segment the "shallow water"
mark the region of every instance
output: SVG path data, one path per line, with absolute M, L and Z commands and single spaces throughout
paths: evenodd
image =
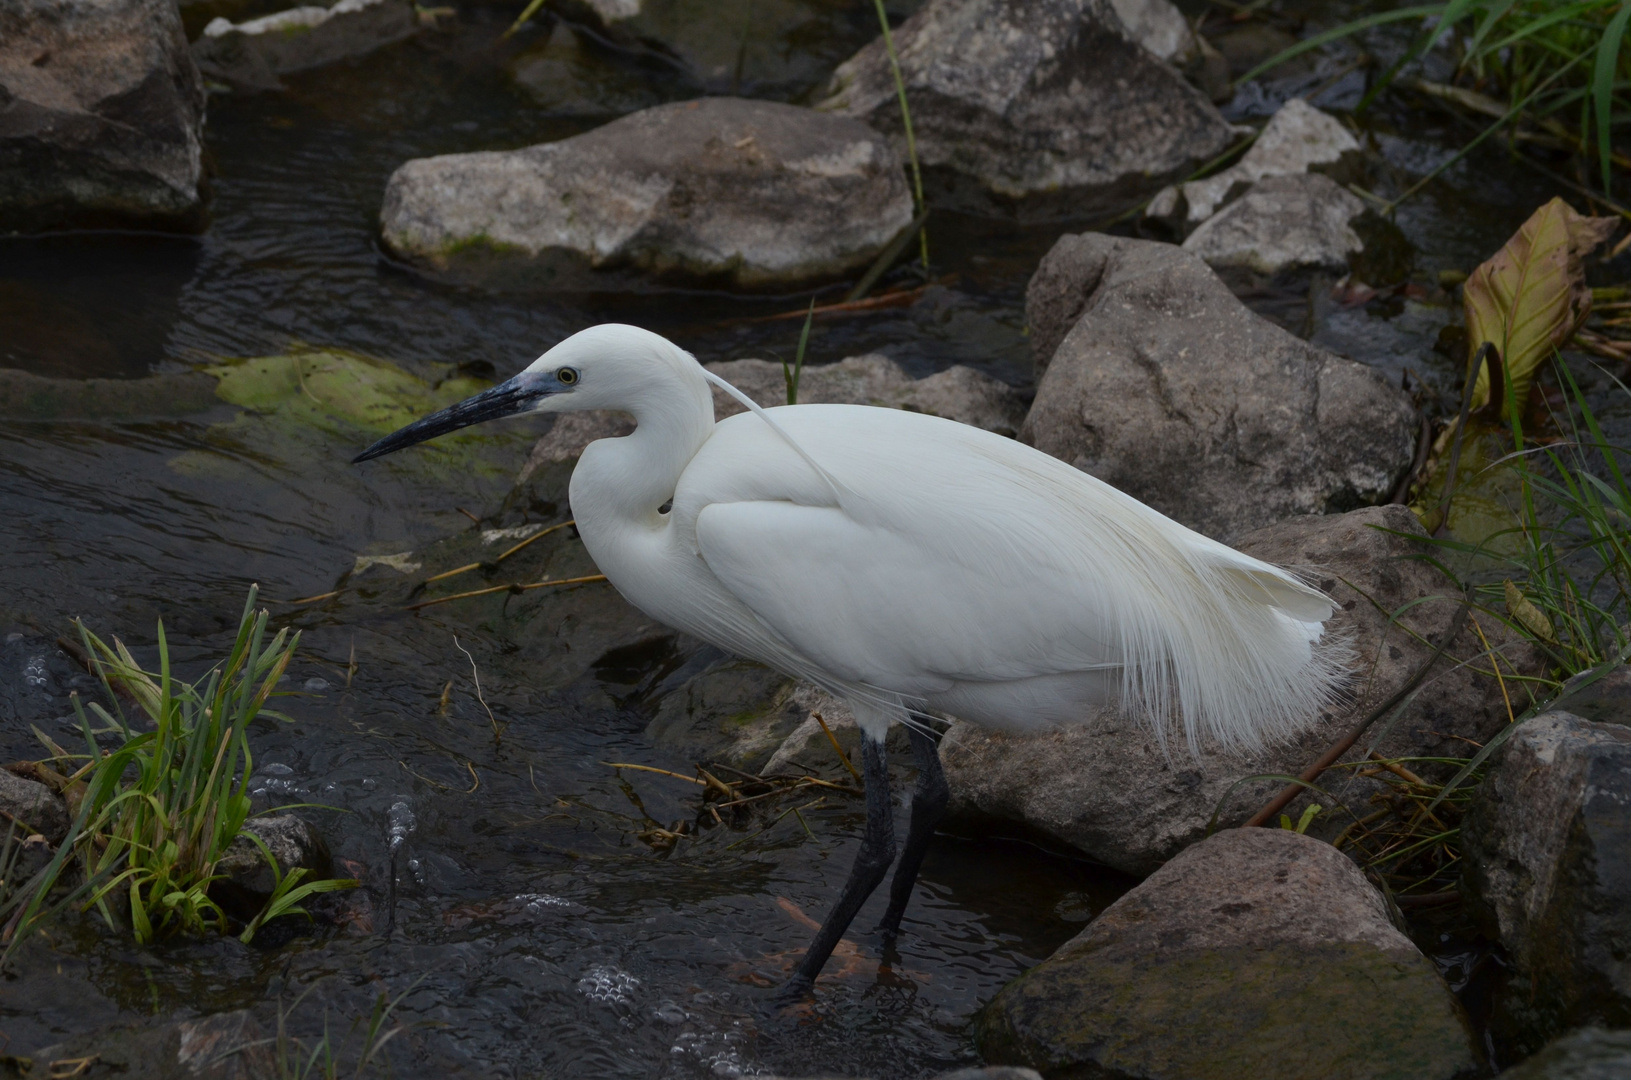
M 606 760 L 690 769 L 643 734 L 665 695 L 721 658 L 643 623 L 605 585 L 404 610 L 410 579 L 381 567 L 349 576 L 358 555 L 414 552 L 429 572 L 483 546 L 480 530 L 563 520 L 563 473 L 547 473 L 517 498 L 502 475 L 474 472 L 457 484 L 388 463 L 360 470 L 345 464 L 361 441 L 323 434 L 279 442 L 223 405 L 208 414 L 140 422 L 5 422 L 0 431 L 0 717 L 0 754 L 39 756 L 30 723 L 62 742 L 74 737 L 66 693 L 93 687 L 50 642 L 76 614 L 151 656 L 153 620 L 163 617 L 183 667 L 194 671 L 223 649 L 251 581 L 273 602 L 348 589 L 332 602 L 271 608 L 305 635 L 284 708 L 296 722 L 256 726 L 259 805 L 303 802 L 367 891 L 349 907 L 354 925 L 246 949 L 229 939 L 137 949 L 88 920 L 60 924 L 4 977 L 0 1028 L 18 1053 L 112 1022 L 252 1007 L 266 1024 L 303 992 L 293 1030 L 344 1029 L 383 992 L 402 998 L 396 1016 L 414 1025 L 393 1050 L 401 1075 L 717 1076 L 756 1072 L 920 1075 L 974 1059 L 968 1020 L 1005 982 L 1052 951 L 1131 882 L 1106 870 L 1003 838 L 938 838 L 926 864 L 897 958 L 881 969 L 871 906 L 857 922 L 857 955 L 836 959 L 814 1007 L 799 1017 L 765 1015 L 769 990 L 844 881 L 863 818 L 842 800 L 764 830 L 709 830 L 661 855 L 635 837 L 647 825 L 696 815 L 687 785 L 648 774 L 615 775 Z M 743 321 L 804 306 L 807 296 L 740 298 L 708 293 L 572 295 L 467 290 L 428 282 L 382 258 L 374 234 L 380 192 L 397 164 L 425 154 L 518 146 L 573 134 L 635 104 L 693 96 L 699 87 L 642 61 L 537 28 L 495 45 L 513 10 L 472 5 L 445 30 L 336 68 L 291 79 L 287 94 L 212 97 L 206 142 L 213 167 L 212 226 L 199 238 L 98 234 L 0 240 L 0 364 L 50 376 L 132 378 L 219 358 L 281 353 L 298 343 L 382 356 L 426 377 L 461 363 L 508 376 L 567 333 L 597 321 L 633 321 L 667 334 L 705 359 L 791 355 L 799 323 Z M 964 362 L 1017 385 L 1031 380 L 1022 309 L 1025 280 L 1061 230 L 943 215 L 930 228 L 935 276 L 957 275 L 914 307 L 816 323 L 810 362 L 881 350 L 921 374 Z M 1400 212 L 1421 280 L 1483 260 L 1552 190 L 1484 154 Z M 1269 287 L 1247 297 L 1260 311 L 1399 378 L 1408 369 L 1442 390 L 1451 375 L 1430 344 L 1451 313 L 1442 297 L 1340 308 L 1320 289 Z M 1392 171 L 1407 179 L 1453 135 L 1416 116 L 1380 117 L 1374 135 Z M 516 581 L 593 572 L 580 546 L 565 532 L 516 559 Z M 841 57 L 870 36 L 869 24 L 813 3 L 827 21 L 804 57 Z M 789 99 L 813 85 L 808 63 L 796 79 L 743 80 L 742 91 Z M 492 444 L 518 468 L 527 446 L 523 420 Z

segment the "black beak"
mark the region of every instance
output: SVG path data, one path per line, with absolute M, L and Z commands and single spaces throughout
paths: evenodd
M 538 379 L 523 374 L 414 422 L 377 441 L 351 460 L 358 463 L 382 456 L 470 425 L 526 411 L 539 399 L 551 393 Z

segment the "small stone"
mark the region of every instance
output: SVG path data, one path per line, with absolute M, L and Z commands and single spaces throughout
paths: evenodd
M 44 784 L 18 775 L 0 767 L 0 810 L 11 819 L 21 822 L 31 831 L 40 835 L 53 846 L 61 842 L 70 827 L 70 819 L 64 803 L 52 789 Z M 5 827 L 6 821 L 0 821 L 0 828 Z
M 1347 268 L 1349 258 L 1362 252 L 1365 245 L 1350 223 L 1366 210 L 1360 199 L 1327 177 L 1316 173 L 1266 178 L 1204 222 L 1182 244 L 1214 268 L 1241 267 L 1266 276 L 1289 270 L 1317 268 L 1340 270 Z
M 1160 59 L 1176 64 L 1183 64 L 1198 52 L 1196 39 L 1183 13 L 1169 0 L 1111 0 L 1112 7 L 1129 34 L 1133 39 Z
M 1196 255 L 1172 245 L 1092 234 L 1063 236 L 1043 260 L 1027 291 L 1027 313 L 1040 377 L 1034 403 L 1020 432 L 1020 439 L 1082 469 L 1201 533 L 1222 539 L 1299 514 L 1346 510 L 1386 499 L 1414 457 L 1417 414 L 1408 396 L 1369 367 L 1315 348 L 1247 309 Z
M 1187 182 L 1179 186 L 1186 205 L 1187 225 L 1192 227 L 1212 216 L 1228 200 L 1254 184 L 1269 177 L 1302 175 L 1317 167 L 1336 168 L 1349 155 L 1357 155 L 1361 147 L 1356 138 L 1335 118 L 1297 97 L 1286 102 L 1269 121 L 1240 162 L 1205 179 Z
M 188 48 L 175 0 L 8 0 L 0 5 L 0 211 L 0 231 L 115 225 L 195 231 L 205 224 L 201 192 L 204 86 Z
M 1490 1031 L 1507 1057 L 1530 1053 L 1565 1029 L 1586 1024 L 1631 1027 L 1631 970 L 1626 963 L 1627 942 L 1631 942 L 1631 726 L 1591 721 L 1556 710 L 1525 721 L 1499 751 L 1462 824 L 1464 877 L 1471 907 L 1506 949 L 1514 969 L 1497 999 Z
M 1269 1076 L 1367 1077 L 1390 1076 L 1448 1080 L 1475 1072 L 1481 1061 L 1456 1000 L 1426 958 L 1391 924 L 1382 896 L 1350 861 L 1324 842 L 1279 829 L 1229 829 L 1185 851 L 1107 909 L 1078 936 L 1005 988 L 976 1019 L 976 1041 L 985 1060 L 1034 1067 L 1046 1075 L 1185 1080 L 1256 1080 Z
M 380 215 L 384 241 L 397 255 L 430 271 L 466 280 L 524 281 L 603 288 L 635 285 L 652 278 L 709 282 L 747 289 L 777 288 L 838 277 L 866 266 L 912 221 L 912 198 L 899 157 L 883 138 L 856 121 L 779 103 L 719 97 L 660 106 L 626 116 L 579 136 L 514 151 L 459 154 L 410 161 L 393 173 Z
M 1206 97 L 1130 35 L 1108 0 L 930 0 L 893 32 L 920 159 L 938 189 L 935 204 L 1005 209 L 1027 217 L 1080 216 L 1121 208 L 1223 151 L 1233 139 L 1232 131 Z M 905 146 L 892 66 L 881 36 L 837 68 L 818 107 L 862 119 Z
M 281 86 L 279 76 L 358 57 L 417 33 L 421 25 L 410 0 L 340 0 L 331 7 L 301 6 L 236 24 L 219 17 L 208 24 L 192 51 L 199 68 L 205 75 L 242 89 L 274 89 Z
M 246 919 L 259 912 L 275 888 L 274 875 L 260 847 L 241 834 L 229 846 L 215 871 L 224 878 L 211 886 L 211 897 L 233 916 Z M 297 867 L 307 870 L 304 881 L 332 877 L 332 860 L 326 844 L 313 826 L 293 813 L 249 818 L 242 831 L 257 837 L 269 849 L 284 875 Z

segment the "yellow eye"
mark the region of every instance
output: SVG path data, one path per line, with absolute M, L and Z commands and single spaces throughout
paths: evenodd
M 564 385 L 574 385 L 579 379 L 579 372 L 575 369 L 571 367 L 561 367 L 556 373 L 556 377 L 559 382 Z

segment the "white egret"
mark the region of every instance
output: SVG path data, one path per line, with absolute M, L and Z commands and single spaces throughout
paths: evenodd
M 1145 711 L 1163 739 L 1169 719 L 1179 719 L 1192 748 L 1203 735 L 1227 746 L 1251 745 L 1295 731 L 1332 698 L 1339 665 L 1320 639 L 1333 602 L 1289 573 L 1199 535 L 1092 477 L 1017 441 L 941 418 L 885 408 L 843 405 L 797 405 L 762 409 L 661 336 L 630 326 L 602 324 L 563 340 L 514 378 L 386 436 L 356 458 L 362 462 L 477 422 L 519 413 L 610 409 L 634 414 L 634 433 L 589 444 L 570 478 L 570 504 L 581 538 L 597 565 L 624 598 L 657 621 L 821 687 L 849 703 L 861 727 L 867 816 L 864 838 L 849 879 L 788 987 L 807 990 L 864 901 L 884 878 L 895 852 L 883 739 L 891 723 L 907 722 L 920 769 L 908 836 L 881 928 L 892 940 L 947 793 L 934 741 L 919 717 L 931 709 L 995 728 L 1027 730 L 1080 722 L 1108 701 Z M 714 422 L 710 382 L 742 400 L 752 411 Z

